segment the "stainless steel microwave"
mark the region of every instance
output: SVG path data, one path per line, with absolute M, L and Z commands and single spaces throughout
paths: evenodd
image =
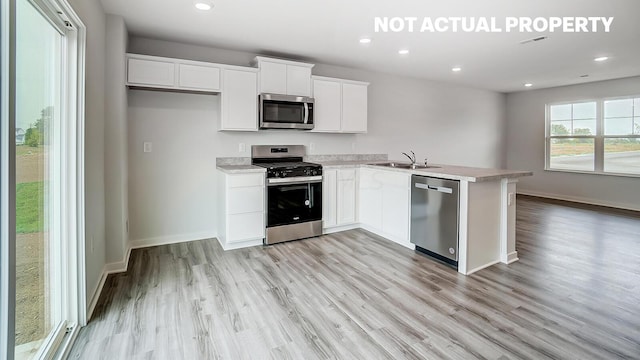
M 261 129 L 296 129 L 309 130 L 314 128 L 314 118 L 313 113 L 314 103 L 314 99 L 310 97 L 263 93 L 259 95 L 259 125 Z

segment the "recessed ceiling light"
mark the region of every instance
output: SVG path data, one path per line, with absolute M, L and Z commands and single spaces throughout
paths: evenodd
M 199 0 L 201 1 L 195 1 L 194 5 L 198 10 L 202 10 L 205 11 L 209 10 L 214 6 L 210 3 L 211 2 Z
M 608 57 L 604 56 L 602 57 L 598 57 L 593 60 L 597 62 L 602 62 L 608 60 Z
M 531 87 L 534 85 L 531 83 L 525 83 L 524 86 L 527 87 Z
M 367 44 L 371 43 L 372 40 L 369 38 L 362 38 L 358 41 L 362 44 Z
M 455 72 L 459 72 L 463 69 L 460 67 L 454 67 L 450 70 L 452 71 Z
M 405 49 L 402 49 L 398 51 L 398 54 L 403 55 L 405 55 L 409 53 L 409 50 Z

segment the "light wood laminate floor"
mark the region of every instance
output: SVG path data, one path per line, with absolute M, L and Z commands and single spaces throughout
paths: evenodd
M 498 264 L 467 277 L 442 264 L 365 231 L 354 230 L 302 241 L 223 252 L 215 239 L 133 250 L 128 272 L 109 276 L 91 322 L 82 329 L 69 358 L 74 359 L 423 359 L 595 359 L 640 358 L 640 219 L 637 214 L 594 207 L 580 207 L 518 196 L 517 245 L 520 261 L 509 266 Z

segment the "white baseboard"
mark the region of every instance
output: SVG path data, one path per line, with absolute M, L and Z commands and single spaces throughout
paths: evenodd
M 258 239 L 253 239 L 241 241 L 230 243 L 224 243 L 220 240 L 218 239 L 219 242 L 224 251 L 233 250 L 243 248 L 263 245 L 265 239 L 261 238 L 256 238 Z
M 506 264 L 510 264 L 519 260 L 517 251 L 510 252 L 512 253 L 507 254 L 507 259 Z
M 352 224 L 329 227 L 323 229 L 323 234 L 329 234 L 344 231 L 360 228 L 360 224 L 354 223 Z
M 210 232 L 204 232 L 202 233 L 198 233 L 182 234 L 149 238 L 143 239 L 130 240 L 130 246 L 132 249 L 148 247 L 162 245 L 193 241 L 214 238 L 218 235 Z
M 99 282 L 92 293 L 92 296 L 89 303 L 88 302 L 87 316 L 86 318 L 88 323 L 91 319 L 92 315 L 94 311 L 103 288 L 107 278 L 108 274 L 106 271 L 107 264 L 106 263 L 102 270 Z
M 393 236 L 389 234 L 382 232 L 381 230 L 375 229 L 365 224 L 360 223 L 357 227 L 358 227 L 373 233 L 388 240 L 412 250 L 415 250 L 415 245 L 412 243 L 408 241 L 404 241 Z
M 467 271 L 465 275 L 470 275 L 476 272 L 491 266 L 496 264 L 500 262 L 500 260 L 496 260 L 475 268 L 469 271 Z
M 611 207 L 625 210 L 640 211 L 640 207 L 636 207 L 609 202 L 604 201 L 600 201 L 587 198 L 570 196 L 555 194 L 540 192 L 535 191 L 525 190 L 518 188 L 517 193 L 519 194 L 537 197 L 580 203 L 584 204 Z

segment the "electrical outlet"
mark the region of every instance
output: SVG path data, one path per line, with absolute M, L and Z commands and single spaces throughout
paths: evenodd
M 355 153 L 356 147 L 356 143 L 352 143 L 351 146 L 352 151 L 354 151 Z
M 247 150 L 246 149 L 245 143 L 239 143 L 238 151 L 241 153 L 243 153 Z
M 149 153 L 152 152 L 152 143 L 150 142 L 144 142 L 143 145 L 143 150 L 145 153 Z
M 315 143 L 311 142 L 309 144 L 309 149 L 310 151 L 314 151 L 315 149 Z
M 513 203 L 515 199 L 515 194 L 513 193 L 509 193 L 508 196 L 508 204 L 510 207 Z

